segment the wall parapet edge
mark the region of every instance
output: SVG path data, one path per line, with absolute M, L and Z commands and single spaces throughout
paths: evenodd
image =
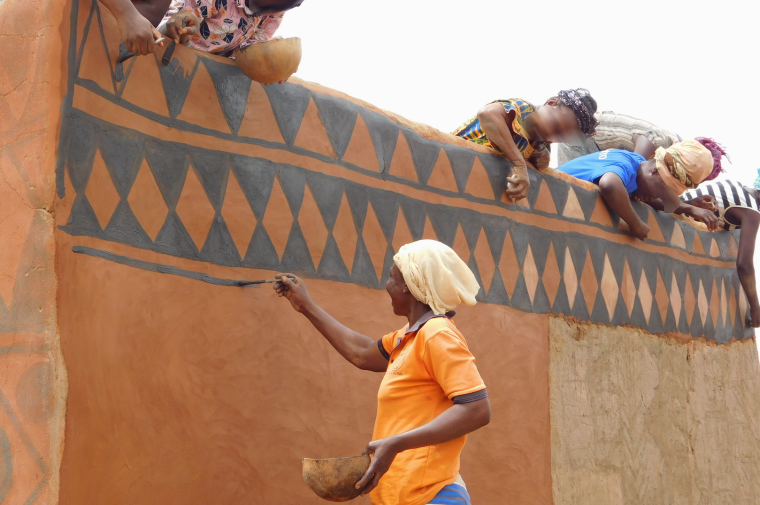
M 119 70 L 115 64 L 118 45 L 111 16 L 86 0 L 79 3 L 76 71 L 70 72 L 71 106 L 66 111 L 69 130 L 59 158 L 58 191 L 72 211 L 58 223 L 69 234 L 120 242 L 145 250 L 228 266 L 294 271 L 303 275 L 382 288 L 396 248 L 406 241 L 432 237 L 450 245 L 469 263 L 481 283 L 480 302 L 509 305 L 529 312 L 562 314 L 597 323 L 632 325 L 654 333 L 675 332 L 722 342 L 748 337 L 746 300 L 732 265 L 738 246 L 735 232 L 710 233 L 636 202 L 635 211 L 652 227 L 651 239 L 641 243 L 630 236 L 593 187 L 554 173 L 532 171 L 529 197 L 517 205 L 504 197 L 505 178 L 512 166 L 491 151 L 302 80 L 266 88 L 250 81 L 230 62 L 178 46 L 168 66 L 161 63 L 162 53 L 131 59 Z

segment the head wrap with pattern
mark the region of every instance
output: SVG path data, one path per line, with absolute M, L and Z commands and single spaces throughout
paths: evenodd
M 696 188 L 711 172 L 713 168 L 713 158 L 711 152 L 700 143 L 695 140 L 687 140 L 682 142 L 674 144 L 669 148 L 659 147 L 655 152 L 655 159 L 658 172 L 665 183 L 679 196 L 687 190 Z
M 562 103 L 573 110 L 577 120 L 581 132 L 588 137 L 592 136 L 596 133 L 595 129 L 598 123 L 594 115 L 597 109 L 596 101 L 591 96 L 589 91 L 583 88 L 579 88 L 574 90 L 563 90 L 558 92 L 557 96 Z

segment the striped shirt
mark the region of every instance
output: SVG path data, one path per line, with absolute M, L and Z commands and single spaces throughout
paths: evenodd
M 600 113 L 596 113 L 595 117 L 599 122 L 593 139 L 600 151 L 611 149 L 621 149 L 633 152 L 635 147 L 633 137 L 637 134 L 644 136 L 657 147 L 669 148 L 673 144 L 681 141 L 680 137 L 647 121 L 621 114 L 617 114 L 611 111 L 605 111 Z
M 716 214 L 719 219 L 719 227 L 728 230 L 740 229 L 740 225 L 731 223 L 727 220 L 725 215 L 728 210 L 735 207 L 751 209 L 760 213 L 757 200 L 744 187 L 741 183 L 732 180 L 724 179 L 717 181 L 710 181 L 702 183 L 695 189 L 688 190 L 680 196 L 681 201 L 687 203 L 691 200 L 707 195 L 711 196 L 714 198 L 717 209 Z

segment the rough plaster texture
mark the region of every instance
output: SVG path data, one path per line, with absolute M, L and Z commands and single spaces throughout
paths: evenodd
M 753 340 L 717 346 L 700 341 L 684 343 L 653 336 L 635 329 L 573 324 L 561 318 L 550 318 L 550 362 L 553 494 L 555 505 L 598 504 L 620 505 L 657 504 L 732 505 L 760 503 L 760 379 L 757 349 Z
M 55 165 L 63 88 L 66 76 L 63 53 L 68 37 L 68 24 L 65 20 L 67 3 L 39 0 L 5 0 L 0 5 L 0 187 L 0 504 L 53 504 L 58 502 L 58 479 L 62 448 L 66 390 L 66 372 L 60 350 L 56 324 L 56 294 L 54 229 Z

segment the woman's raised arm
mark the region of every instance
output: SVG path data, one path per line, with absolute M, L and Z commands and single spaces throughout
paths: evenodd
M 389 361 L 381 354 L 376 341 L 349 328 L 342 324 L 312 301 L 303 280 L 291 274 L 283 274 L 278 276 L 281 280 L 274 285 L 274 289 L 280 297 L 286 297 L 296 311 L 302 313 L 341 355 L 356 367 L 365 370 L 380 372 L 385 372 Z

